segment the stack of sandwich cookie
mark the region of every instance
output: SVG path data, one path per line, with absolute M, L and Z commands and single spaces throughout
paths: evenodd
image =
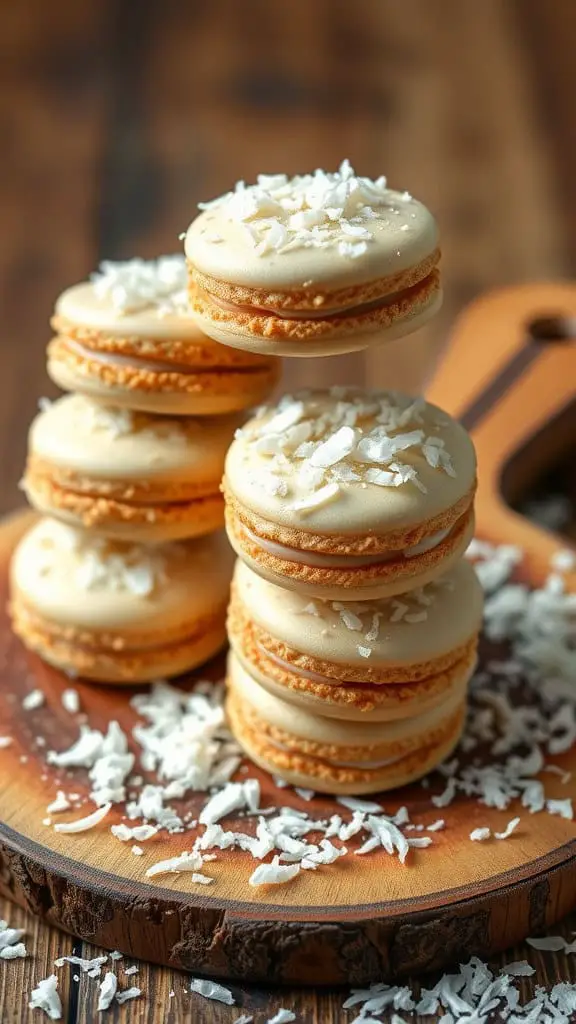
M 461 559 L 474 530 L 475 453 L 467 433 L 444 412 L 424 401 L 395 393 L 338 388 L 327 391 L 309 391 L 282 398 L 276 407 L 263 407 L 237 434 L 227 456 L 224 483 L 227 531 L 238 556 L 227 627 L 231 646 L 228 677 L 230 719 L 237 739 L 255 762 L 295 784 L 342 793 L 365 793 L 403 785 L 432 769 L 457 746 L 465 717 L 467 685 L 475 666 L 483 597 L 473 569 Z
M 202 330 L 212 338 L 246 352 L 303 356 L 326 355 L 357 350 L 409 334 L 427 322 L 440 305 L 442 299 L 438 266 L 440 255 L 436 222 L 425 206 L 406 193 L 390 190 L 384 177 L 374 180 L 356 175 L 346 160 L 335 174 L 321 171 L 288 179 L 285 175 L 260 175 L 253 186 L 238 183 L 234 191 L 205 204 L 186 234 L 185 250 L 190 265 L 191 307 Z
M 32 426 L 23 487 L 32 505 L 46 517 L 23 539 L 13 558 L 11 611 L 15 630 L 27 646 L 51 663 L 70 673 L 105 682 L 134 682 L 179 674 L 210 658 L 225 642 L 225 609 L 232 562 L 223 527 L 223 499 L 219 489 L 226 449 L 240 421 L 240 412 L 266 397 L 278 376 L 276 360 L 230 351 L 202 335 L 188 313 L 185 258 L 177 256 L 104 264 L 91 280 L 67 290 L 57 302 L 54 325 L 59 335 L 48 346 L 48 369 L 52 379 L 73 393 L 52 404 L 46 402 Z
M 205 538 L 146 547 L 110 541 L 99 535 L 44 517 L 25 535 L 14 555 L 11 568 L 11 612 L 14 629 L 28 647 L 41 655 L 43 659 L 73 675 L 104 682 L 133 683 L 176 675 L 211 658 L 225 643 L 225 614 L 233 556 L 221 531 Z

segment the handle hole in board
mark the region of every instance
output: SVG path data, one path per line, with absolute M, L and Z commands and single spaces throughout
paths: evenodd
M 550 314 L 533 318 L 526 325 L 526 333 L 530 341 L 542 345 L 565 343 L 576 340 L 576 318 L 566 316 L 559 314 Z

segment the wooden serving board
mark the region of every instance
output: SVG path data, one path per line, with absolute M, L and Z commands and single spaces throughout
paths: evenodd
M 67 748 L 77 736 L 78 722 L 61 707 L 61 694 L 70 681 L 26 651 L 12 634 L 5 611 L 9 554 L 29 519 L 22 513 L 0 525 L 0 732 L 15 739 L 0 755 L 0 892 L 72 934 L 141 959 L 225 978 L 272 983 L 323 985 L 363 983 L 442 967 L 473 954 L 486 957 L 546 928 L 576 905 L 576 823 L 557 817 L 523 814 L 519 830 L 506 842 L 471 843 L 468 833 L 479 826 L 501 831 L 515 812 L 490 810 L 462 796 L 439 812 L 430 797 L 444 788 L 442 776 L 431 776 L 429 790 L 416 785 L 381 798 L 389 813 L 406 803 L 413 821 L 427 824 L 443 816 L 447 829 L 434 834 L 431 848 L 412 851 L 405 867 L 381 851 L 359 858 L 350 853 L 335 865 L 302 874 L 286 887 L 251 889 L 247 883 L 255 862 L 240 851 L 223 852 L 209 867 L 216 880 L 209 890 L 192 885 L 186 873 L 147 882 L 145 867 L 190 848 L 192 833 L 147 841 L 141 858 L 111 836 L 108 826 L 121 820 L 119 812 L 88 833 L 63 837 L 42 823 L 59 781 L 86 796 L 89 786 L 78 770 L 71 781 L 45 763 L 45 750 Z M 550 346 L 531 340 L 526 325 L 543 316 L 576 319 L 576 291 L 566 285 L 498 293 L 471 308 L 459 325 L 430 393 L 434 399 L 467 421 L 480 451 L 479 523 L 482 536 L 519 543 L 527 548 L 529 579 L 541 579 L 552 553 L 567 543 L 529 524 L 508 508 L 500 489 L 503 472 L 512 472 L 511 491 L 526 486 L 532 476 L 566 453 L 568 427 L 545 433 L 544 425 L 573 402 L 576 372 L 572 342 Z M 129 690 L 75 683 L 91 725 L 101 729 L 114 717 L 128 735 L 137 718 L 129 705 Z M 251 766 L 250 773 L 262 782 L 262 805 L 289 805 L 322 819 L 343 809 L 332 799 L 321 795 L 306 803 L 290 789 L 278 790 L 266 774 Z M 573 774 L 569 784 L 547 774 L 546 787 L 549 797 L 576 799 L 576 748 L 555 761 Z M 22 699 L 36 687 L 46 694 L 46 705 L 35 711 L 22 711 Z M 192 795 L 182 804 L 196 816 L 205 797 Z M 217 662 L 201 675 L 218 678 L 224 666 Z M 533 434 L 539 440 L 508 470 Z M 482 658 L 485 663 L 495 654 L 484 645 Z M 241 818 L 228 826 L 243 829 Z

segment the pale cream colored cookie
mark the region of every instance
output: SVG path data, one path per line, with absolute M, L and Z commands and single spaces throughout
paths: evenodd
M 268 397 L 278 378 L 279 370 L 273 359 L 237 352 L 218 344 L 202 333 L 190 315 L 185 285 L 186 273 L 183 257 L 173 256 L 150 261 L 134 260 L 117 263 L 105 262 L 92 279 L 67 289 L 58 299 L 52 324 L 57 334 L 48 346 L 48 373 L 63 390 L 80 392 L 105 403 L 166 415 L 218 415 L 250 408 Z
M 239 416 L 215 417 L 161 417 L 117 407 L 104 406 L 83 395 L 68 395 L 45 408 L 33 422 L 29 437 L 29 452 L 23 487 L 31 503 L 40 511 L 75 525 L 97 530 L 106 536 L 138 542 L 156 542 L 198 536 L 223 527 L 223 501 L 220 488 L 226 450 L 240 421 Z
M 228 716 L 234 736 L 249 757 L 263 768 L 293 784 L 331 793 L 360 795 L 399 787 L 425 775 L 450 754 L 459 741 L 465 718 L 465 682 L 440 705 L 422 715 L 396 722 L 370 723 L 343 722 L 311 713 L 271 694 L 257 683 L 231 653 L 228 666 Z
M 232 563 L 231 553 L 222 532 L 196 540 L 144 546 L 110 541 L 45 517 L 25 533 L 12 558 L 10 609 L 14 630 L 26 645 L 48 662 L 72 674 L 103 682 L 134 683 L 180 674 L 209 659 L 225 643 L 225 613 Z
M 471 675 L 476 661 L 477 638 L 482 616 L 482 592 L 471 564 L 461 560 L 451 571 L 426 586 L 394 598 L 370 602 L 338 602 L 314 600 L 267 582 L 238 560 L 235 571 L 228 620 L 228 635 L 233 649 L 252 677 L 271 693 L 316 714 L 345 720 L 388 721 L 418 716 L 446 700 L 454 690 L 460 691 Z
M 252 569 L 270 581 L 318 597 L 339 600 L 365 600 L 394 595 L 422 585 L 442 574 L 462 556 L 473 534 L 473 501 L 476 484 L 476 464 L 473 446 L 465 430 L 448 415 L 429 403 L 393 392 L 375 392 L 334 388 L 282 397 L 277 406 L 262 409 L 238 433 L 227 455 L 224 484 L 227 530 L 235 551 Z
M 256 185 L 237 184 L 235 191 L 201 206 L 203 212 L 191 224 L 184 243 L 192 280 L 191 307 L 201 329 L 216 340 L 245 351 L 282 355 L 312 356 L 357 350 L 414 332 L 436 312 L 441 302 L 438 235 L 435 221 L 425 206 L 406 193 L 389 190 L 383 177 L 374 181 L 356 175 L 346 160 L 336 173 L 317 172 L 288 179 L 285 175 L 259 175 Z

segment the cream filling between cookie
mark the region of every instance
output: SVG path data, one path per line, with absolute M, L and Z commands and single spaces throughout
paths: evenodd
M 247 313 L 253 316 L 274 316 L 284 320 L 321 320 L 347 316 L 357 316 L 393 305 L 411 296 L 417 297 L 418 292 L 429 285 L 433 272 L 408 287 L 391 292 L 366 302 L 346 306 L 332 307 L 318 306 L 303 310 L 282 309 L 273 307 L 235 303 L 223 299 L 204 289 L 199 289 L 199 293 L 210 302 L 223 310 L 235 313 Z
M 160 372 L 177 373 L 183 375 L 194 375 L 219 372 L 248 373 L 261 370 L 260 366 L 255 367 L 240 365 L 221 366 L 216 364 L 205 366 L 201 366 L 156 360 L 141 357 L 135 354 L 126 355 L 92 349 L 73 339 L 65 338 L 65 343 L 68 348 L 85 358 L 97 361 L 103 364 L 132 367 L 154 372 Z
M 455 526 L 435 532 L 418 543 L 403 550 L 364 556 L 357 555 L 341 556 L 330 554 L 325 555 L 307 551 L 303 552 L 259 536 L 242 523 L 242 529 L 252 542 L 267 553 L 283 560 L 300 564 L 325 568 L 347 568 L 377 565 L 391 561 L 399 557 L 410 559 L 433 549 L 441 544 L 453 530 Z

